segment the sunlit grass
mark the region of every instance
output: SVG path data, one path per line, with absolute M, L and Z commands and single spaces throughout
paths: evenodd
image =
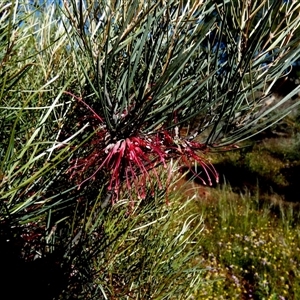
M 299 271 L 300 267 L 300 225 L 296 220 L 299 212 L 293 210 L 292 207 L 282 208 L 279 214 L 273 214 L 269 204 L 260 205 L 259 196 L 241 195 L 234 194 L 228 186 L 211 193 L 211 202 L 202 200 L 200 196 L 194 204 L 194 209 L 202 213 L 204 229 L 202 233 L 200 263 L 206 270 L 204 277 L 208 282 L 199 292 L 198 296 L 203 299 L 298 299 L 300 295 Z

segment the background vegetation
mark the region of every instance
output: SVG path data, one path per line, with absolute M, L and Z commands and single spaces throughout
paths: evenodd
M 297 108 L 299 86 L 278 97 L 273 97 L 281 88 L 282 79 L 295 72 L 300 53 L 299 42 L 299 4 L 295 1 L 139 1 L 30 1 L 25 0 L 0 3 L 0 228 L 1 262 L 5 276 L 3 293 L 13 299 L 28 297 L 32 299 L 173 299 L 246 298 L 297 299 L 299 292 L 297 267 L 299 263 L 299 229 L 295 210 L 280 208 L 275 217 L 271 213 L 273 205 L 261 207 L 259 195 L 245 195 L 237 201 L 230 189 L 205 191 L 198 200 L 198 189 L 183 193 L 181 187 L 185 169 L 203 185 L 215 186 L 221 177 L 211 162 L 222 162 L 214 150 L 233 150 L 241 142 L 258 134 Z M 278 162 L 271 171 L 256 164 L 250 153 L 242 154 L 252 173 L 277 174 L 281 168 Z M 296 164 L 298 157 L 293 147 L 282 154 Z M 282 187 L 289 182 L 289 178 L 277 177 L 275 184 Z M 210 206 L 205 202 L 206 194 L 217 192 Z M 271 147 L 274 153 L 282 150 Z M 278 260 L 279 253 L 286 253 Z

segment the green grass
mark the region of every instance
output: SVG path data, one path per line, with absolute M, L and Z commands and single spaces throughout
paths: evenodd
M 299 278 L 300 260 L 300 246 L 299 199 L 295 183 L 298 177 L 299 153 L 298 130 L 295 124 L 288 127 L 288 131 L 293 131 L 283 137 L 266 137 L 259 143 L 255 142 L 254 147 L 249 147 L 215 156 L 216 165 L 223 166 L 224 175 L 233 185 L 232 189 L 226 182 L 220 187 L 215 190 L 202 188 L 193 183 L 189 183 L 185 189 L 189 195 L 198 194 L 197 200 L 194 204 L 194 211 L 201 212 L 204 222 L 203 239 L 201 243 L 202 254 L 200 260 L 203 266 L 210 268 L 205 275 L 206 280 L 216 280 L 205 287 L 198 296 L 202 299 L 300 299 L 300 282 Z M 294 191 L 291 198 L 290 190 Z M 282 123 L 292 121 L 288 119 Z M 275 193 L 276 188 L 280 194 Z M 275 126 L 272 131 L 277 131 Z
M 232 192 L 230 188 L 225 186 L 221 189 L 211 192 L 209 198 L 205 200 L 200 197 L 194 201 L 194 210 L 202 214 L 204 227 L 200 244 L 201 254 L 198 258 L 199 264 L 208 270 L 204 273 L 204 278 L 209 282 L 198 291 L 196 299 L 300 299 L 300 283 L 299 279 L 300 261 L 300 225 L 297 221 L 299 212 L 293 210 L 292 206 L 281 208 L 280 213 L 274 214 L 271 204 L 261 205 L 259 195 L 254 196 L 246 195 L 238 195 Z

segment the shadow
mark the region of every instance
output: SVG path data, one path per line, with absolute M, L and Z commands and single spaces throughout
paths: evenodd
M 0 247 L 1 251 L 0 262 L 2 275 L 1 284 L 1 299 L 6 300 L 31 299 L 32 300 L 51 300 L 59 296 L 63 290 L 67 287 L 68 281 L 68 272 L 62 268 L 63 257 L 59 253 L 55 252 L 38 258 L 29 260 L 26 256 L 24 258 L 24 245 L 27 244 L 22 237 L 24 233 L 23 229 L 13 228 L 5 224 L 0 224 Z
M 209 175 L 212 181 L 211 187 L 214 188 L 220 185 L 229 184 L 234 193 L 249 192 L 253 195 L 257 192 L 258 187 L 260 194 L 270 195 L 275 193 L 282 197 L 283 200 L 289 202 L 300 203 L 300 192 L 299 188 L 300 166 L 293 166 L 281 169 L 281 172 L 289 183 L 289 186 L 282 186 L 277 184 L 269 178 L 249 170 L 243 166 L 237 166 L 227 161 L 215 164 L 213 165 L 219 174 L 219 183 L 216 182 L 215 178 L 211 173 Z M 192 180 L 197 184 L 204 186 L 202 179 L 206 182 L 207 186 L 209 181 L 207 174 L 200 165 L 195 171 L 194 167 L 190 172 L 188 167 L 182 167 L 182 173 L 188 172 L 187 173 L 185 180 Z
M 285 176 L 289 184 L 287 187 L 283 187 L 281 190 L 282 194 L 285 196 L 285 200 L 287 201 L 300 203 L 300 191 L 299 187 L 300 181 L 300 164 L 296 166 L 289 167 L 282 169 L 282 172 Z

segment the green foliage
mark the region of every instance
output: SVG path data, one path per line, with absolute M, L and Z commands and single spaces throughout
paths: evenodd
M 283 186 L 287 186 L 287 182 L 286 182 L 283 174 L 280 174 L 281 169 L 285 167 L 284 163 L 277 159 L 269 155 L 258 150 L 257 152 L 247 154 L 245 158 L 245 163 L 249 168 L 250 171 L 257 174 L 258 176 L 273 180 L 275 184 Z M 258 157 L 262 158 L 259 160 L 257 160 L 257 156 Z
M 89 88 L 82 86 L 83 94 L 87 99 L 92 92 L 94 100 L 89 100 L 97 109 L 97 113 L 104 118 L 111 140 L 117 140 L 139 132 L 147 133 L 162 127 L 167 128 L 191 125 L 194 130 L 190 137 L 194 137 L 205 130 L 209 132 L 206 142 L 210 145 L 216 143 L 220 145 L 233 142 L 248 137 L 252 133 L 269 125 L 277 119 L 279 115 L 265 118 L 274 108 L 264 108 L 265 98 L 276 81 L 299 56 L 298 38 L 292 34 L 299 26 L 299 21 L 296 17 L 298 6 L 293 3 L 288 6 L 279 1 L 257 3 L 251 8 L 244 4 L 242 8 L 234 5 L 229 0 L 217 5 L 207 2 L 199 2 L 180 4 L 176 1 L 160 2 L 145 2 L 136 0 L 128 5 L 127 1 L 114 3 L 101 2 L 97 5 L 73 1 L 66 7 L 66 12 L 73 29 L 69 35 L 70 42 L 80 62 L 78 73 L 82 73 Z M 272 20 L 282 15 L 284 11 L 287 17 L 276 27 Z M 287 96 L 277 106 L 284 104 L 296 91 Z M 261 96 L 255 97 L 255 91 L 262 91 Z M 291 108 L 281 111 L 281 116 L 287 113 Z
M 248 8 L 245 1 L 241 7 L 234 1 L 146 1 L 72 1 L 44 3 L 25 0 L 0 3 L 0 220 L 1 246 L 21 245 L 16 256 L 23 264 L 37 265 L 51 257 L 67 282 L 62 288 L 64 299 L 71 299 L 72 295 L 77 299 L 125 297 L 167 299 L 187 299 L 194 296 L 198 287 L 205 281 L 197 264 L 202 224 L 199 214 L 192 215 L 187 206 L 178 201 L 179 196 L 169 196 L 170 207 L 166 205 L 166 194 L 172 190 L 171 176 L 177 169 L 156 170 L 157 156 L 162 164 L 182 156 L 190 166 L 192 158 L 202 165 L 208 177 L 216 173 L 199 153 L 205 154 L 207 147 L 221 146 L 245 139 L 265 128 L 288 113 L 297 103 L 272 114 L 299 90 L 294 90 L 274 106 L 265 105 L 265 98 L 278 78 L 299 58 L 299 20 L 297 13 L 299 5 L 296 1 L 286 4 L 281 1 L 263 1 Z M 70 168 L 76 173 L 78 164 L 92 167 L 83 169 L 90 180 L 81 185 L 71 179 Z M 111 206 L 114 190 L 109 184 L 115 171 L 110 170 L 116 166 L 120 172 L 115 189 L 122 191 L 115 206 Z M 136 189 L 128 190 L 130 179 L 141 184 L 145 200 L 141 201 Z M 154 181 L 148 180 L 149 170 L 153 171 Z M 132 153 L 140 156 L 135 162 Z M 192 141 L 196 137 L 204 143 Z M 32 299 L 41 296 L 36 292 Z M 181 129 L 187 129 L 186 137 Z
M 195 263 L 199 254 L 199 246 L 202 228 L 200 215 L 194 214 L 189 210 L 190 202 L 181 203 L 171 197 L 172 204 L 166 207 L 165 202 L 144 204 L 136 202 L 133 210 L 127 218 L 125 217 L 127 208 L 126 201 L 117 204 L 103 224 L 105 229 L 108 247 L 100 256 L 94 258 L 97 275 L 95 280 L 104 290 L 107 298 L 166 299 L 187 299 L 195 294 L 203 282 L 202 275 L 203 269 Z M 114 211 L 118 211 L 117 218 Z
M 196 264 L 200 249 L 202 225 L 202 216 L 190 210 L 193 199 L 186 199 L 182 202 L 179 194 L 175 192 L 169 195 L 170 205 L 166 205 L 165 199 L 159 191 L 153 196 L 149 195 L 146 199 L 137 201 L 128 206 L 130 196 L 130 191 L 125 194 L 127 198 L 106 209 L 100 201 L 90 207 L 82 198 L 73 212 L 74 216 L 64 221 L 59 220 L 45 238 L 50 245 L 55 243 L 56 247 L 54 253 L 61 247 L 65 247 L 65 240 L 68 236 L 70 241 L 61 258 L 62 268 L 67 270 L 68 274 L 72 274 L 64 291 L 61 295 L 62 299 L 114 299 L 125 299 L 129 298 L 140 299 L 152 298 L 157 299 L 188 299 L 197 293 L 204 280 L 201 275 L 204 270 Z M 49 215 L 49 220 L 58 218 L 56 213 Z M 99 201 L 102 192 L 100 189 L 98 196 Z
M 60 132 L 65 120 L 66 113 L 70 108 L 70 103 L 61 99 L 63 90 L 73 81 L 69 73 L 68 77 L 64 84 L 68 69 L 63 61 L 55 63 L 54 59 L 57 55 L 61 55 L 61 60 L 66 53 L 61 52 L 64 46 L 59 38 L 65 33 L 58 28 L 54 29 L 55 11 L 53 5 L 48 14 L 42 10 L 33 9 L 29 2 L 21 3 L 14 1 L 2 6 L 2 29 L 1 50 L 3 54 L 1 62 L 1 96 L 0 121 L 2 136 L 0 143 L 1 197 L 1 205 L 6 212 L 2 211 L 2 221 L 9 214 L 22 213 L 28 209 L 40 208 L 41 204 L 45 199 L 45 188 L 59 172 L 55 167 L 66 157 L 66 153 L 70 150 L 70 146 L 59 139 Z M 26 217 L 21 217 L 24 222 Z M 41 14 L 45 18 L 40 18 Z M 56 150 L 60 147 L 60 152 Z
M 1 126 L 4 130 L 1 145 L 1 178 L 2 198 L 7 200 L 12 213 L 22 211 L 36 202 L 54 205 L 52 196 L 48 199 L 47 192 L 54 178 L 60 178 L 65 168 L 57 166 L 71 159 L 85 158 L 94 147 L 88 136 L 94 136 L 97 126 L 106 128 L 104 143 L 97 151 L 104 151 L 109 144 L 136 135 L 147 139 L 147 135 L 175 128 L 169 135 L 185 150 L 186 145 L 179 135 L 182 126 L 189 127 L 188 140 L 199 135 L 208 145 L 230 143 L 243 138 L 275 121 L 278 115 L 265 118 L 274 107 L 262 111 L 263 98 L 277 78 L 298 58 L 297 37 L 292 34 L 298 27 L 298 20 L 295 15 L 298 6 L 294 2 L 286 5 L 277 0 L 271 5 L 266 1 L 253 8 L 250 16 L 248 7 L 243 6 L 242 12 L 229 1 L 219 5 L 170 1 L 165 5 L 161 3 L 135 1 L 130 5 L 126 2 L 71 2 L 60 7 L 56 3 L 34 6 L 29 2 L 12 2 L 2 6 L 1 39 Z M 88 114 L 65 94 L 66 90 L 83 97 L 88 104 L 105 122 L 98 124 L 88 116 L 81 118 L 82 114 Z M 288 15 L 275 29 L 270 21 L 278 13 Z M 258 99 L 253 96 L 257 90 L 264 91 Z M 279 107 L 297 90 L 275 106 Z M 279 112 L 285 114 L 291 107 Z M 271 31 L 274 35 L 266 40 Z M 254 26 L 255 22 L 261 26 Z

